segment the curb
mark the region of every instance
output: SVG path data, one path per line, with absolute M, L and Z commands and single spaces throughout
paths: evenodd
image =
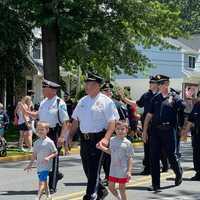
M 33 154 L 27 154 L 25 155 L 19 155 L 4 157 L 0 157 L 0 163 L 4 162 L 8 162 L 23 161 L 30 160 L 32 155 Z M 79 146 L 72 148 L 70 151 L 70 155 L 75 155 L 80 153 L 80 146 Z M 133 147 L 138 148 L 138 147 L 142 147 L 143 146 L 143 142 L 136 142 L 138 143 L 133 143 Z

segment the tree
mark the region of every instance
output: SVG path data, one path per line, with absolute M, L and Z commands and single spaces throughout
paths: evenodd
M 29 62 L 27 58 L 27 54 L 29 50 L 29 44 L 31 40 L 31 28 L 29 24 L 13 9 L 8 6 L 5 1 L 0 1 L 0 20 L 1 18 L 0 27 L 0 83 L 0 101 L 6 105 L 6 91 L 13 92 L 12 87 L 14 80 L 19 81 L 17 80 L 21 78 L 20 73 L 23 69 Z M 9 98 L 13 99 L 13 95 Z
M 137 44 L 146 47 L 153 45 L 164 45 L 163 37 L 177 37 L 183 35 L 180 28 L 181 22 L 177 10 L 172 11 L 171 7 L 156 1 L 144 0 L 118 0 L 114 1 L 104 0 L 78 0 L 74 1 L 68 0 L 7 0 L 12 8 L 18 11 L 19 15 L 26 19 L 30 23 L 34 26 L 42 27 L 44 54 L 44 63 L 45 75 L 52 80 L 58 80 L 58 69 L 59 65 L 65 65 L 69 70 L 72 65 L 81 67 L 82 71 L 95 70 L 104 75 L 106 69 L 110 68 L 113 72 L 118 73 L 122 71 L 130 74 L 134 74 L 138 71 L 142 71 L 147 67 L 151 66 L 148 62 L 147 58 L 136 49 Z
M 200 1 L 198 0 L 160 0 L 161 3 L 165 3 L 169 6 L 173 8 L 174 7 L 178 8 L 180 10 L 181 14 L 182 15 L 180 15 L 184 22 L 183 25 L 183 30 L 184 30 L 191 33 L 200 33 L 200 11 L 199 13 L 200 7 Z

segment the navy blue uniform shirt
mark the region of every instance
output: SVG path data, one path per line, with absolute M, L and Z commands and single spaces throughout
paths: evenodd
M 149 112 L 150 107 L 150 103 L 152 98 L 156 93 L 153 93 L 152 90 L 148 90 L 148 92 L 144 93 L 138 101 L 136 101 L 136 104 L 139 105 L 137 106 L 141 108 L 144 107 L 144 112 L 145 114 Z
M 185 104 L 183 100 L 177 95 L 173 95 L 173 96 L 169 94 L 168 96 L 164 97 L 163 96 L 161 93 L 159 93 L 153 97 L 151 102 L 150 105 L 150 109 L 149 111 L 152 115 L 153 113 L 152 124 L 155 125 L 160 125 L 163 123 L 169 123 L 170 125 L 175 127 L 177 124 L 177 113 L 179 110 L 183 110 L 185 108 Z

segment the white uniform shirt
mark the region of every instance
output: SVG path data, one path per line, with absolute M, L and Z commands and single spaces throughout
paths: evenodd
M 82 133 L 90 133 L 99 132 L 107 128 L 109 122 L 114 120 L 118 120 L 119 119 L 119 115 L 118 114 L 117 109 L 114 103 L 110 98 L 105 95 L 101 93 L 100 93 L 95 97 L 93 98 L 88 95 L 82 98 L 79 102 L 74 111 L 72 115 L 72 118 L 79 121 L 80 123 L 80 129 Z
M 63 124 L 63 122 L 69 120 L 69 116 L 68 115 L 66 105 L 65 103 L 61 98 L 59 104 L 59 109 L 57 104 L 57 100 L 60 97 L 56 96 L 51 99 L 46 98 L 40 103 L 39 112 L 39 120 L 42 121 L 48 122 L 51 128 L 57 127 L 56 126 L 56 124 L 59 123 L 58 116 L 58 108 L 59 110 L 59 114 L 60 120 Z

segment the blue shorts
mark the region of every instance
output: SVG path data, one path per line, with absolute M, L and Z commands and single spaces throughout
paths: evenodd
M 47 179 L 49 172 L 47 171 L 39 171 L 41 172 L 37 172 L 38 176 L 40 182 L 46 182 L 47 180 Z

